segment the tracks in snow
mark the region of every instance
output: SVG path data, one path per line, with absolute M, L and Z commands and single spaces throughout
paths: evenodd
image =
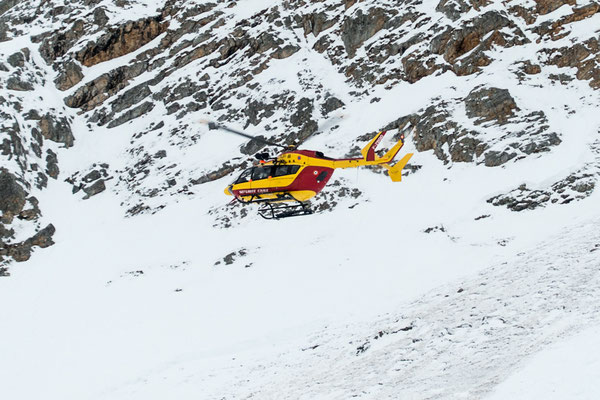
M 552 343 L 600 321 L 600 242 L 599 219 L 590 223 L 564 230 L 562 234 L 511 260 L 488 269 L 459 285 L 447 285 L 403 307 L 405 311 L 398 317 L 388 315 L 375 323 L 345 326 L 316 333 L 304 349 L 296 348 L 272 357 L 265 357 L 215 371 L 214 378 L 225 381 L 210 398 L 221 399 L 346 399 L 350 398 L 395 399 L 400 398 L 417 399 L 482 398 L 509 374 L 524 359 Z

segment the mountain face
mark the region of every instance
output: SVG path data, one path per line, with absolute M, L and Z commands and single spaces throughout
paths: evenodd
M 443 164 L 472 163 L 494 168 L 549 152 L 564 141 L 565 127 L 553 125 L 550 117 L 528 97 L 527 89 L 548 85 L 566 87 L 580 81 L 595 91 L 600 87 L 599 33 L 593 29 L 600 7 L 598 3 L 577 4 L 573 1 L 513 1 L 502 4 L 474 1 L 407 2 L 314 2 L 292 1 L 270 4 L 167 2 L 159 7 L 136 1 L 87 1 L 65 5 L 59 1 L 2 1 L 0 35 L 3 50 L 0 65 L 2 96 L 2 204 L 2 259 L 21 261 L 28 259 L 33 246 L 50 246 L 55 226 L 41 218 L 43 207 L 33 193 L 46 187 L 48 179 L 68 180 L 76 196 L 90 197 L 105 190 L 122 195 L 124 213 L 128 216 L 161 210 L 174 197 L 183 197 L 200 190 L 203 184 L 230 175 L 247 164 L 247 158 L 263 146 L 253 141 L 242 146 L 239 153 L 222 145 L 207 157 L 200 149 L 208 145 L 206 128 L 197 121 L 204 117 L 239 126 L 282 143 L 304 140 L 318 132 L 320 122 L 352 110 L 351 103 L 377 103 L 395 88 L 409 95 L 411 85 L 426 80 L 430 97 L 396 110 L 369 131 L 398 128 L 409 122 L 415 129 L 412 141 L 419 152 L 432 151 Z M 491 203 L 518 211 L 552 202 L 563 203 L 588 196 L 594 188 L 598 171 L 592 162 L 542 188 L 519 187 L 490 199 Z M 78 136 L 105 128 L 129 137 L 120 150 L 128 158 L 119 165 L 90 153 L 88 161 L 69 176 L 60 173 L 59 149 L 74 147 Z M 361 145 L 370 135 L 354 130 L 338 154 Z M 577 114 L 577 104 L 567 104 L 562 112 Z M 183 163 L 196 148 L 196 159 Z M 590 101 L 597 100 L 597 92 L 589 91 Z
M 552 341 L 539 332 L 555 331 L 557 339 L 597 321 L 592 299 L 598 299 L 595 223 L 598 219 L 596 187 L 600 174 L 600 2 L 568 0 L 246 1 L 0 0 L 0 270 L 6 289 L 1 304 L 13 304 L 13 296 L 47 299 L 22 306 L 64 323 L 56 338 L 78 332 L 82 337 L 62 365 L 82 381 L 73 393 L 90 397 L 132 398 L 130 388 L 139 396 L 178 386 L 184 399 L 206 387 L 206 398 L 315 398 L 322 394 L 347 398 L 361 391 L 344 376 L 365 382 L 366 398 L 390 398 L 421 393 L 421 398 L 448 398 L 466 393 L 481 399 L 521 360 Z M 402 183 L 392 184 L 380 168 L 340 172 L 311 204 L 316 213 L 296 221 L 261 221 L 253 208 L 229 203 L 222 189 L 244 168 L 252 165 L 255 152 L 276 149 L 209 129 L 202 120 L 216 121 L 284 145 L 297 142 L 332 157 L 353 157 L 381 129 L 397 139 L 402 128 L 412 129 L 404 150 L 415 152 Z M 78 374 L 77 363 L 93 361 L 108 367 L 119 353 L 137 360 L 105 375 L 109 389 Z M 7 311 L 4 320 L 18 342 L 20 317 Z M 100 352 L 91 348 L 98 334 L 112 338 Z M 265 337 L 289 347 L 281 353 L 265 347 Z M 49 352 L 34 373 L 42 375 L 56 354 Z M 112 321 L 125 336 L 114 339 L 103 321 Z M 472 376 L 464 372 L 471 361 L 486 366 Z M 449 392 L 425 391 L 426 381 L 444 386 Z M 66 383 L 56 374 L 51 393 L 59 393 Z M 555 260 L 563 258 L 571 270 L 555 278 L 554 270 L 565 266 Z M 183 384 L 175 368 L 195 371 Z M 351 311 L 360 315 L 356 324 L 342 327 Z M 306 372 L 304 364 L 318 371 L 297 382 L 293 377 Z M 50 338 L 35 342 L 43 352 L 54 345 Z M 394 371 L 409 374 L 401 391 Z M 265 350 L 256 354 L 246 351 L 245 340 Z M 452 344 L 454 339 L 467 345 L 464 358 Z M 517 339 L 513 348 L 503 348 L 507 334 Z M 142 331 L 160 332 L 136 342 Z M 319 378 L 339 391 L 319 388 Z M 374 322 L 373 314 L 393 313 Z M 73 315 L 83 316 L 95 333 Z M 376 371 L 366 379 L 359 370 Z M 76 295 L 82 309 L 71 305 Z M 574 323 L 569 312 L 583 317 Z M 204 324 L 216 327 L 209 335 Z

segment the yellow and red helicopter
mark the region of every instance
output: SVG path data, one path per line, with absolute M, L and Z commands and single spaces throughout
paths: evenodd
M 267 153 L 256 154 L 261 163 L 245 170 L 225 190 L 225 194 L 232 196 L 238 201 L 245 204 L 259 203 L 265 206 L 259 209 L 259 215 L 267 219 L 278 219 L 292 216 L 312 214 L 312 212 L 307 201 L 319 193 L 329 181 L 336 168 L 352 168 L 371 165 L 381 165 L 386 168 L 392 181 L 397 182 L 401 181 L 402 170 L 414 153 L 408 153 L 394 165 L 391 164 L 404 144 L 405 134 L 401 133 L 400 140 L 381 157 L 374 153 L 387 131 L 380 131 L 361 151 L 362 158 L 335 159 L 327 157 L 320 151 L 300 150 L 297 145 L 285 146 L 262 139 L 213 122 L 208 122 L 209 129 L 221 129 L 268 145 L 285 148 L 281 154 L 271 159 Z

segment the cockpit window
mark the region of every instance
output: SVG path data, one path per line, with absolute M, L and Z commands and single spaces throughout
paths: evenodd
M 301 167 L 298 165 L 279 165 L 275 167 L 275 172 L 274 170 L 273 176 L 276 177 L 295 174 L 298 170 Z
M 267 179 L 270 175 L 271 177 L 271 172 L 272 166 L 261 166 L 253 168 L 252 179 L 254 180 L 258 180 Z
M 235 182 L 235 184 L 237 184 L 247 182 L 250 180 L 252 173 L 253 168 L 249 168 L 242 172 L 242 173 L 239 177 Z

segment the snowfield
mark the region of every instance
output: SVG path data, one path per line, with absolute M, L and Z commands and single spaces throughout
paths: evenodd
M 581 202 L 519 214 L 485 205 L 469 192 L 472 170 L 432 168 L 407 177 L 400 185 L 392 185 L 385 176 L 345 170 L 346 183 L 364 190 L 370 200 L 350 209 L 280 221 L 263 221 L 256 215 L 234 229 L 215 229 L 206 207 L 221 201 L 222 182 L 207 185 L 214 195 L 180 202 L 157 214 L 124 219 L 113 196 L 100 195 L 85 202 L 70 194 L 65 183 L 57 182 L 39 196 L 50 206 L 45 216 L 59 222 L 56 245 L 34 256 L 27 266 L 13 269 L 11 278 L 0 281 L 3 306 L 0 320 L 2 364 L 3 391 L 13 398 L 145 399 L 150 398 L 350 398 L 482 398 L 538 352 L 598 322 L 600 249 L 598 193 Z M 222 259 L 231 250 L 245 249 L 247 255 L 226 266 Z M 449 176 L 445 192 L 427 182 L 441 175 Z M 596 388 L 581 385 L 581 394 L 593 398 Z M 599 362 L 598 354 L 588 353 L 585 363 Z M 508 381 L 495 396 L 518 384 Z M 426 234 L 424 230 L 431 226 L 444 227 Z M 492 211 L 493 217 L 473 219 Z

